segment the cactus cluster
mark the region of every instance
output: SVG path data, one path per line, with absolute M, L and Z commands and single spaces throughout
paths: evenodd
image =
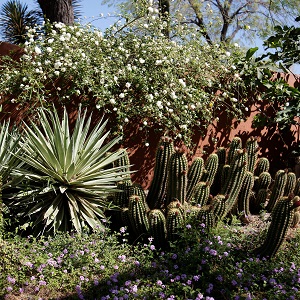
M 208 156 L 206 160 L 198 156 L 189 164 L 185 153 L 182 149 L 174 147 L 172 139 L 163 136 L 156 151 L 156 162 L 154 170 L 154 176 L 147 195 L 139 185 L 135 184 L 128 178 L 118 184 L 119 191 L 114 194 L 113 199 L 114 204 L 120 207 L 121 211 L 117 213 L 118 225 L 127 226 L 134 240 L 144 237 L 153 236 L 155 245 L 162 248 L 170 241 L 176 241 L 180 232 L 188 220 L 200 228 L 205 225 L 207 231 L 222 220 L 233 215 L 237 216 L 244 222 L 251 222 L 251 214 L 258 214 L 263 208 L 271 213 L 272 221 L 264 244 L 256 250 L 257 254 L 262 255 L 273 256 L 284 239 L 288 226 L 297 226 L 300 220 L 300 212 L 296 205 L 300 189 L 300 182 L 293 173 L 285 170 L 278 170 L 273 180 L 269 172 L 270 163 L 265 157 L 258 158 L 258 146 L 257 139 L 252 137 L 248 139 L 244 149 L 240 137 L 234 138 L 227 149 L 223 147 Z

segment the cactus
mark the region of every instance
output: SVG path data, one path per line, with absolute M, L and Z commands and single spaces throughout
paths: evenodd
M 221 178 L 221 190 L 222 188 L 223 187 L 224 187 L 228 179 L 228 178 L 230 171 L 230 165 L 225 164 L 222 169 Z
M 298 208 L 295 208 L 293 218 L 291 223 L 291 227 L 293 228 L 297 228 L 300 221 L 300 207 L 296 207 Z M 299 196 L 295 196 L 294 201 L 297 201 L 297 198 L 299 202 Z
M 146 195 L 143 189 L 140 184 L 138 184 L 134 183 L 133 185 L 129 186 L 129 197 L 134 196 L 132 195 L 136 195 L 140 197 L 141 197 L 142 203 L 146 204 L 145 205 L 145 210 L 148 211 L 150 210 L 148 205 L 146 201 Z
M 235 155 L 231 163 L 229 172 L 227 180 L 225 184 L 222 188 L 222 194 L 228 195 L 228 198 L 226 202 L 226 211 L 229 212 L 235 205 L 237 201 L 237 198 L 241 188 L 243 180 L 247 170 L 247 152 L 244 150 L 239 149 L 241 150 L 237 150 Z
M 169 172 L 168 179 L 168 186 L 166 198 L 166 205 L 168 205 L 174 198 L 179 200 L 179 202 L 183 204 L 186 199 L 187 183 L 187 172 L 188 164 L 186 156 L 183 150 L 179 149 L 176 149 L 175 153 L 172 154 L 169 161 L 168 172 Z
M 217 149 L 218 163 L 218 168 L 215 177 L 214 181 L 211 187 L 211 193 L 214 195 L 218 194 L 220 191 L 222 176 L 223 168 L 226 162 L 226 150 L 224 147 L 220 147 Z
M 188 180 L 187 192 L 186 199 L 188 203 L 191 199 L 193 192 L 194 189 L 197 183 L 199 182 L 203 172 L 204 166 L 204 162 L 203 158 L 199 157 L 196 157 L 193 161 L 189 169 L 188 170 L 187 176 Z
M 194 190 L 194 192 L 192 200 L 193 204 L 198 204 L 199 206 L 203 206 L 208 203 L 207 202 L 209 198 L 210 188 L 209 189 L 209 184 L 206 182 L 199 182 L 196 186 Z
M 130 180 L 126 180 L 118 182 L 117 187 L 117 189 L 120 191 L 115 192 L 113 198 L 113 203 L 118 206 L 122 208 L 123 207 L 128 207 L 129 199 L 129 189 L 132 185 L 132 181 L 129 179 Z
M 137 237 L 139 237 L 139 236 L 147 233 L 149 228 L 149 224 L 148 219 L 146 213 L 145 204 L 141 197 L 134 195 L 129 198 L 129 204 L 128 211 L 130 223 Z
M 284 191 L 284 196 L 289 196 L 292 192 L 293 194 L 293 192 L 295 188 L 297 179 L 296 178 L 296 174 L 292 172 L 289 172 L 287 175 L 287 179 Z
M 261 246 L 254 250 L 255 254 L 261 257 L 270 258 L 274 256 L 283 242 L 285 238 L 287 231 L 291 224 L 293 219 L 294 209 L 295 207 L 300 205 L 299 201 L 294 201 L 289 197 L 282 197 L 277 201 L 271 214 L 271 223 L 268 229 L 267 235 L 264 242 Z
M 155 209 L 150 211 L 148 215 L 149 225 L 149 231 L 150 235 L 154 238 L 154 244 L 159 247 L 164 247 L 166 244 L 167 231 L 166 226 L 166 219 L 162 211 L 158 209 Z
M 126 180 L 130 179 L 130 161 L 127 150 L 123 148 L 122 148 L 120 149 L 119 150 L 120 154 L 122 154 L 122 156 L 115 162 L 115 166 L 118 167 L 124 167 L 120 169 L 121 172 L 125 172 L 128 174 L 124 175 L 124 180 Z
M 300 196 L 300 178 L 297 178 L 295 187 L 293 192 L 295 196 Z
M 170 208 L 172 209 L 168 210 L 166 219 L 167 233 L 167 237 L 168 241 L 176 241 L 178 236 L 178 234 L 184 223 L 184 219 L 182 214 L 180 210 L 177 208 Z
M 284 170 L 279 170 L 275 175 L 274 183 L 272 188 L 272 192 L 270 196 L 270 198 L 266 207 L 267 212 L 271 212 L 276 202 L 283 196 L 286 183 L 287 179 L 287 172 Z
M 251 171 L 247 171 L 244 178 L 241 189 L 240 190 L 238 198 L 238 205 L 237 210 L 238 208 L 238 213 L 243 213 L 243 215 L 248 216 L 250 215 L 249 205 L 249 201 L 254 183 L 254 179 L 253 175 Z
M 240 138 L 238 137 L 234 137 L 229 146 L 228 157 L 227 155 L 227 160 L 226 164 L 230 165 L 235 155 L 236 151 L 242 148 L 242 142 Z
M 162 137 L 159 144 L 158 148 L 156 152 L 156 158 L 153 179 L 151 183 L 147 197 L 147 203 L 151 209 L 158 208 L 162 206 L 166 194 L 167 188 L 168 166 L 169 159 L 174 152 L 174 147 L 172 139 L 166 137 Z
M 253 137 L 251 137 L 247 140 L 246 144 L 246 148 L 248 155 L 248 159 L 247 168 L 252 174 L 254 171 L 255 166 L 257 159 L 257 153 L 258 149 L 257 138 Z
M 212 207 L 212 211 L 214 215 L 215 219 L 215 223 L 216 223 L 224 217 L 226 212 L 226 202 L 227 198 L 225 195 L 219 194 L 213 198 L 211 203 Z
M 210 154 L 205 163 L 205 167 L 204 165 L 205 170 L 202 175 L 201 180 L 201 181 L 208 182 L 206 183 L 210 186 L 212 185 L 216 174 L 218 169 L 218 155 L 213 153 L 211 154 Z
M 265 209 L 265 204 L 267 200 L 268 194 L 268 190 L 266 189 L 260 189 L 255 196 L 251 197 L 250 202 L 250 211 L 254 214 L 256 214 L 260 212 L 260 210 Z
M 197 213 L 197 214 L 196 218 L 200 225 L 201 227 L 201 224 L 204 224 L 206 229 L 207 230 L 209 231 L 215 224 L 215 217 L 213 211 L 212 213 L 213 207 L 209 205 L 207 205 L 205 206 L 200 208 L 200 209 Z
M 261 189 L 268 189 L 272 181 L 271 175 L 267 172 L 263 172 L 258 176 L 260 177 L 256 177 L 255 180 L 253 189 L 256 193 Z
M 268 159 L 264 157 L 260 157 L 262 158 L 259 158 L 257 162 L 255 167 L 254 174 L 255 176 L 259 176 L 260 174 L 264 172 L 268 172 L 269 170 L 270 164 Z

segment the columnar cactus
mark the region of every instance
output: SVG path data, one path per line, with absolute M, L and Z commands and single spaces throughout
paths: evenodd
M 257 214 L 258 213 L 263 209 L 265 209 L 265 205 L 267 200 L 268 194 L 268 190 L 266 189 L 260 189 L 250 200 L 250 210 L 253 214 Z
M 203 206 L 207 204 L 209 198 L 210 192 L 209 184 L 206 182 L 202 182 L 202 181 L 198 183 L 195 188 L 194 191 L 192 199 L 193 204 L 200 205 L 198 206 Z
M 213 209 L 213 207 L 209 205 L 207 205 L 203 207 L 198 211 L 197 216 L 196 218 L 200 225 L 203 224 L 205 225 L 206 230 L 209 230 L 214 227 L 215 223 L 215 217 L 212 211 Z
M 238 214 L 242 213 L 244 217 L 245 216 L 249 216 L 250 214 L 249 205 L 249 201 L 254 183 L 254 179 L 253 175 L 251 171 L 247 171 L 244 178 L 238 197 L 238 203 L 237 208 L 238 210 Z
M 167 188 L 168 166 L 169 159 L 174 152 L 174 147 L 172 139 L 167 137 L 162 137 L 157 150 L 156 155 L 156 159 L 153 179 L 151 183 L 147 197 L 147 202 L 150 208 L 150 209 L 159 208 L 162 206 L 166 194 Z
M 227 160 L 226 164 L 230 165 L 232 161 L 237 150 L 242 149 L 242 143 L 241 138 L 237 137 L 234 137 L 231 142 L 229 146 L 229 152 L 228 150 Z
M 300 196 L 300 178 L 297 178 L 296 184 L 293 192 L 295 196 Z
M 124 175 L 124 180 L 129 179 L 130 179 L 130 161 L 128 153 L 126 149 L 122 148 L 118 150 L 120 151 L 118 152 L 122 153 L 122 155 L 115 163 L 116 167 L 122 167 L 120 171 L 125 172 L 128 174 Z
M 163 213 L 160 209 L 155 209 L 150 211 L 148 215 L 149 223 L 149 233 L 154 239 L 154 244 L 159 247 L 164 247 L 166 243 L 167 234 L 166 223 L 166 219 Z
M 167 233 L 167 237 L 168 241 L 176 241 L 178 238 L 178 234 L 184 223 L 184 219 L 182 214 L 180 210 L 177 208 L 171 208 L 167 213 L 166 221 Z
M 221 182 L 222 178 L 223 168 L 226 163 L 226 148 L 222 147 L 219 147 L 217 150 L 218 162 L 218 166 L 217 173 L 216 173 L 214 181 L 211 187 L 211 193 L 214 195 L 218 194 L 220 192 Z
M 253 188 L 254 192 L 258 192 L 261 189 L 268 189 L 272 181 L 272 177 L 271 177 L 270 173 L 269 173 L 265 171 L 265 172 L 260 173 L 259 177 L 256 177 L 255 179 L 254 186 Z
M 173 198 L 177 199 L 183 204 L 186 199 L 187 185 L 187 176 L 188 162 L 184 151 L 180 149 L 176 149 L 176 150 L 171 156 L 169 160 L 168 171 L 169 172 L 168 177 L 168 186 L 166 198 L 166 205 L 168 205 Z
M 211 203 L 212 207 L 212 211 L 214 215 L 215 219 L 215 223 L 216 223 L 224 217 L 226 213 L 226 204 L 227 196 L 220 194 L 218 194 L 213 198 Z
M 296 179 L 296 174 L 292 172 L 289 172 L 287 175 L 287 179 L 284 191 L 284 196 L 288 196 L 292 193 L 293 193 L 294 190 L 296 185 L 297 177 Z
M 254 250 L 255 254 L 261 257 L 270 258 L 274 256 L 283 242 L 285 238 L 288 229 L 291 225 L 293 217 L 294 212 L 294 208 L 300 205 L 300 202 L 294 201 L 289 197 L 283 197 L 278 200 L 273 209 L 271 215 L 271 223 L 268 230 L 267 235 L 264 242 L 261 246 Z
M 117 185 L 117 189 L 120 190 L 114 193 L 113 202 L 116 205 L 122 208 L 123 207 L 128 207 L 129 199 L 129 190 L 132 185 L 132 181 L 130 179 L 128 180 L 120 181 Z
M 193 161 L 189 169 L 187 174 L 188 180 L 187 192 L 186 199 L 189 202 L 191 198 L 195 187 L 200 180 L 201 177 L 203 173 L 204 167 L 204 161 L 202 157 L 196 157 Z
M 218 159 L 218 155 L 213 153 L 211 154 L 210 154 L 205 163 L 204 169 L 206 170 L 202 173 L 201 181 L 208 182 L 206 183 L 210 186 L 212 185 L 216 174 L 218 169 L 218 163 L 219 165 Z
M 140 196 L 134 195 L 129 198 L 129 204 L 128 211 L 130 223 L 137 237 L 138 237 L 144 234 L 148 233 L 149 228 L 149 224 L 147 216 L 146 207 L 146 205 Z
M 286 183 L 287 179 L 287 174 L 286 170 L 279 170 L 275 175 L 275 177 L 271 195 L 270 196 L 266 209 L 269 212 L 271 212 L 276 202 L 283 196 Z
M 257 156 L 258 147 L 257 138 L 253 137 L 251 137 L 247 140 L 246 144 L 246 148 L 248 155 L 248 160 L 247 167 L 248 171 L 252 172 L 253 174 L 258 154 Z
M 259 158 L 257 162 L 255 167 L 254 174 L 255 176 L 259 176 L 262 172 L 267 172 L 269 171 L 270 163 L 268 159 L 264 157 L 260 157 L 262 158 Z

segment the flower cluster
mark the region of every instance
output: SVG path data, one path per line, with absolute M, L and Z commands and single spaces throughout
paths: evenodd
M 30 104 L 47 106 L 54 101 L 66 103 L 77 97 L 92 109 L 95 107 L 109 114 L 115 122 L 115 130 L 120 131 L 133 122 L 138 123 L 141 130 L 147 130 L 151 125 L 163 133 L 167 132 L 175 138 L 182 139 L 188 142 L 195 126 L 205 126 L 217 118 L 220 112 L 226 110 L 236 116 L 241 116 L 246 106 L 238 92 L 244 84 L 235 65 L 242 55 L 238 45 L 233 45 L 230 51 L 219 45 L 206 45 L 197 33 L 185 27 L 179 28 L 173 38 L 169 40 L 161 32 L 161 19 L 155 17 L 155 10 L 137 23 L 118 24 L 104 33 L 88 25 L 84 26 L 77 24 L 70 26 L 58 23 L 52 25 L 47 24 L 42 28 L 30 29 L 25 47 L 25 53 L 18 62 L 3 61 L 0 70 L 1 81 L 0 91 L 19 107 Z

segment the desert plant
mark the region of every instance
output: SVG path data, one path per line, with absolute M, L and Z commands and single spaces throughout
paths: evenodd
M 73 131 L 70 131 L 67 111 L 64 109 L 61 122 L 56 109 L 52 112 L 42 109 L 37 110 L 40 127 L 33 122 L 29 125 L 24 122 L 24 136 L 20 141 L 23 151 L 22 156 L 16 155 L 31 167 L 15 169 L 16 174 L 25 176 L 23 183 L 17 187 L 21 189 L 15 196 L 15 200 L 11 205 L 16 205 L 25 217 L 30 217 L 38 233 L 42 232 L 47 229 L 60 230 L 69 230 L 73 228 L 80 233 L 85 225 L 92 228 L 102 226 L 101 218 L 105 218 L 104 211 L 111 205 L 107 198 L 108 194 L 116 190 L 116 183 L 124 178 L 124 166 L 116 167 L 110 165 L 125 154 L 118 150 L 107 154 L 110 149 L 117 144 L 121 137 L 117 137 L 104 144 L 109 132 L 104 130 L 107 122 L 102 120 L 91 129 L 91 115 L 87 118 L 85 110 L 82 114 L 80 107 Z

